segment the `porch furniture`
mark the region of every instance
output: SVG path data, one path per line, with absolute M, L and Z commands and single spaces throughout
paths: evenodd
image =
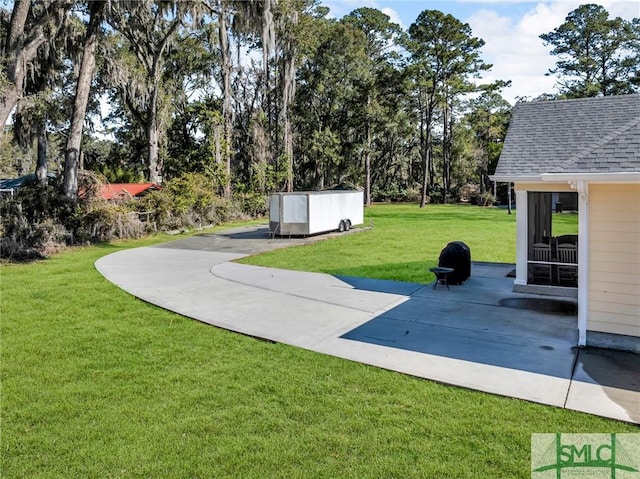
M 433 285 L 434 291 L 439 283 L 444 284 L 449 291 L 448 278 L 449 274 L 454 272 L 454 268 L 442 267 L 432 267 L 428 269 L 436 275 L 436 279 Z
M 578 235 L 576 234 L 568 234 L 566 235 L 562 235 L 555 238 L 556 243 L 559 244 L 572 244 L 577 245 L 578 241 Z
M 534 284 L 551 285 L 552 283 L 552 275 L 553 273 L 551 264 L 544 264 L 552 262 L 551 249 L 551 245 L 546 243 L 534 243 L 532 251 L 533 261 L 531 264 L 531 270 Z
M 557 271 L 558 283 L 562 286 L 577 286 L 578 272 L 578 268 L 577 245 L 570 243 L 562 243 L 556 245 Z

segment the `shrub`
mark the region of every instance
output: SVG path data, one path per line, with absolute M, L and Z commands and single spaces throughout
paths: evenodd
M 41 258 L 67 244 L 70 236 L 65 227 L 49 219 L 32 223 L 26 221 L 19 203 L 14 203 L 3 213 L 2 236 L 0 240 L 0 257 L 15 260 L 27 260 Z
M 480 206 L 494 206 L 496 203 L 496 197 L 489 191 L 488 191 L 483 194 L 478 196 L 477 203 Z
M 407 201 L 406 191 L 401 189 L 398 185 L 394 184 L 384 189 L 378 188 L 375 184 L 372 188 L 372 197 L 373 201 L 378 202 L 394 202 Z
M 90 174 L 83 174 L 79 179 L 79 201 L 74 201 L 62 194 L 60 181 L 55 179 L 45 186 L 34 183 L 23 185 L 13 198 L 3 197 L 1 207 L 2 214 L 1 219 L 2 239 L 0 243 L 0 257 L 13 259 L 28 259 L 41 257 L 68 245 L 81 244 L 120 238 L 124 239 L 140 236 L 144 230 L 144 226 L 127 204 L 109 203 L 102 199 L 99 194 L 101 183 L 99 178 Z
M 173 195 L 173 209 L 175 213 L 188 213 L 193 211 L 202 212 L 207 210 L 211 205 L 215 196 L 213 189 L 213 183 L 208 177 L 202 174 L 188 173 L 171 180 L 166 183 L 165 188 Z
M 480 194 L 480 189 L 479 185 L 473 184 L 468 183 L 460 187 L 459 192 L 459 200 L 462 202 L 466 202 L 474 204 L 477 204 L 477 199 Z
M 237 218 L 242 217 L 244 204 L 236 204 L 230 200 L 217 196 L 214 192 L 214 186 L 212 180 L 207 176 L 202 174 L 188 173 L 167 182 L 161 190 L 152 191 L 136 203 L 136 210 L 147 219 L 148 226 L 154 230 L 167 230 L 221 223 Z
M 496 203 L 496 197 L 490 192 L 488 191 L 484 193 L 478 193 L 472 196 L 470 202 L 475 205 L 482 206 L 493 206 L 498 203 Z
M 125 204 L 103 202 L 94 204 L 90 209 L 82 213 L 82 218 L 74 232 L 76 243 L 92 243 L 117 239 L 122 239 L 137 238 L 143 235 L 145 231 L 145 226 L 139 219 L 137 212 L 133 211 Z
M 432 203 L 443 203 L 445 199 L 445 196 L 441 186 L 439 185 L 435 185 L 430 189 L 429 196 L 429 202 Z
M 247 193 L 238 194 L 233 200 L 215 195 L 213 181 L 207 175 L 190 173 L 168 181 L 162 189 L 152 191 L 142 198 L 106 201 L 99 195 L 103 183 L 100 177 L 90 173 L 80 176 L 79 197 L 76 203 L 60 193 L 62 187 L 56 179 L 49 185 L 42 186 L 35 184 L 23 186 L 14 198 L 5 197 L 0 200 L 0 231 L 2 235 L 0 242 L 0 256 L 13 259 L 37 258 L 65 245 L 91 243 L 116 239 L 138 238 L 146 232 L 177 229 L 216 224 L 238 219 L 261 216 L 267 213 L 266 195 Z
M 172 191 L 165 189 L 152 191 L 136 202 L 136 209 L 139 215 L 144 218 L 147 226 L 147 230 L 154 231 L 169 229 L 173 229 L 178 227 L 173 219 L 173 201 L 174 197 Z
M 2 238 L 0 242 L 0 257 L 14 259 L 29 259 L 41 257 L 49 251 L 56 249 L 71 242 L 72 235 L 65 224 L 74 216 L 76 209 L 75 204 L 63 195 L 59 194 L 55 184 L 42 186 L 35 183 L 22 186 L 14 197 L 3 197 L 0 205 Z
M 268 196 L 263 194 L 255 193 L 239 193 L 234 196 L 234 202 L 239 211 L 253 218 L 263 217 L 267 215 L 268 211 Z

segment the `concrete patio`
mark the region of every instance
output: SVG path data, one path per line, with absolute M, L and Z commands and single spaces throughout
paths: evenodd
M 433 288 L 429 285 L 289 271 L 237 264 L 233 260 L 256 252 L 312 241 L 316 239 L 285 240 L 268 238 L 263 228 L 254 227 L 180 240 L 155 247 L 127 250 L 104 257 L 96 262 L 97 269 L 109 280 L 141 299 L 202 322 L 246 334 L 453 385 L 575 410 L 640 424 L 640 356 L 634 353 L 577 347 L 577 317 L 566 313 L 571 307 L 545 312 L 541 308 L 568 305 L 546 302 L 548 298 L 512 292 L 512 279 L 507 277 L 514 265 L 473 263 L 471 276 L 463 285 Z M 529 299 L 530 303 L 516 307 L 505 306 L 514 299 Z

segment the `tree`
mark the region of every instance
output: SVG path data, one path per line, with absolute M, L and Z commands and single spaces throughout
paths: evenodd
M 389 65 L 376 74 L 377 87 L 376 109 L 372 111 L 371 119 L 376 133 L 373 137 L 371 175 L 372 199 L 387 199 L 399 196 L 408 199 L 414 199 L 415 184 L 419 182 L 414 178 L 414 163 L 419 157 L 419 152 L 415 126 L 418 121 L 411 96 L 409 76 L 407 71 Z
M 369 75 L 365 50 L 366 39 L 363 33 L 347 23 L 333 23 L 320 34 L 321 41 L 300 69 L 300 81 L 299 102 L 296 106 L 296 120 L 300 136 L 299 143 L 300 179 L 306 187 L 323 189 L 348 180 L 359 184 L 362 170 L 358 160 L 367 106 L 360 103 L 365 96 L 361 81 Z
M 65 22 L 66 15 L 75 2 L 62 0 L 38 3 L 27 0 L 15 0 L 8 28 L 0 46 L 1 59 L 0 82 L 0 139 L 4 136 L 4 127 L 7 123 L 12 111 L 23 97 L 27 71 L 38 68 L 38 51 L 49 41 L 55 39 Z
M 364 113 L 363 117 L 364 133 L 364 143 L 363 147 L 365 178 L 364 185 L 364 197 L 365 205 L 371 205 L 371 187 L 372 179 L 371 164 L 373 151 L 372 146 L 374 139 L 373 127 L 380 108 L 378 101 L 379 89 L 384 87 L 376 80 L 381 76 L 381 72 L 389 65 L 389 50 L 394 44 L 394 37 L 400 36 L 401 32 L 399 25 L 391 22 L 389 16 L 376 9 L 364 7 L 352 12 L 342 20 L 364 33 L 366 41 L 365 50 L 368 59 L 364 74 L 361 79 L 360 84 L 364 94 L 361 103 Z
M 29 74 L 24 76 L 22 88 L 22 97 L 16 106 L 13 117 L 13 131 L 15 140 L 24 150 L 37 143 L 36 165 L 35 173 L 40 185 L 46 185 L 48 176 L 48 149 L 49 133 L 53 130 L 59 130 L 68 120 L 67 116 L 69 101 L 67 93 L 71 81 L 73 58 L 77 52 L 75 47 L 82 30 L 82 25 L 77 15 L 71 14 L 56 28 L 56 34 L 50 38 L 37 49 L 37 56 L 29 68 Z
M 275 99 L 273 71 L 277 71 L 273 61 L 276 48 L 276 23 L 274 15 L 278 2 L 273 0 L 234 1 L 233 32 L 239 51 L 243 41 L 255 47 L 259 44 L 262 51 L 262 63 L 251 61 L 249 66 L 241 64 L 247 62 L 238 62 L 238 79 L 235 95 L 237 110 L 235 114 L 236 120 L 235 127 L 238 133 L 235 137 L 235 147 L 236 165 L 241 166 L 236 173 L 236 181 L 245 186 L 251 184 L 264 194 L 270 181 L 267 177 L 269 172 L 277 161 L 277 131 L 275 114 L 277 107 L 274 103 Z
M 455 117 L 453 109 L 458 96 L 472 92 L 477 88 L 469 81 L 469 77 L 478 77 L 480 72 L 492 68 L 480 59 L 480 48 L 484 45 L 484 41 L 471 35 L 471 30 L 468 24 L 464 24 L 451 15 L 434 10 L 425 10 L 418 17 L 415 23 L 410 26 L 408 48 L 412 56 L 412 61 L 420 92 L 418 102 L 421 113 L 421 144 L 423 163 L 423 183 L 421 199 L 421 208 L 425 205 L 428 191 L 426 182 L 434 177 L 431 173 L 427 176 L 433 166 L 431 157 L 433 136 L 432 132 L 435 108 L 439 106 L 442 113 L 442 140 L 443 152 L 442 173 L 444 196 L 448 195 L 451 185 L 451 134 Z
M 630 22 L 618 17 L 610 19 L 609 14 L 602 6 L 594 4 L 585 4 L 570 12 L 562 25 L 548 33 L 539 36 L 546 44 L 553 46 L 551 55 L 558 57 L 555 68 L 549 70 L 549 74 L 559 74 L 558 87 L 563 96 L 570 98 L 613 95 L 637 92 L 640 87 L 637 75 L 640 62 L 640 19 L 636 18 Z
M 281 54 L 282 67 L 280 71 L 281 99 L 280 116 L 279 120 L 283 127 L 284 133 L 284 150 L 283 154 L 287 163 L 287 191 L 291 193 L 294 189 L 294 172 L 293 168 L 294 160 L 292 115 L 291 110 L 296 94 L 296 67 L 298 48 L 296 44 L 300 14 L 306 6 L 304 0 L 281 0 L 278 10 L 276 36 Z
M 495 169 L 502 147 L 510 117 L 511 106 L 496 90 L 489 90 L 470 101 L 470 111 L 464 118 L 466 124 L 471 131 L 473 140 L 469 144 L 480 186 L 480 193 L 484 194 L 488 191 L 490 184 L 489 176 Z
M 66 196 L 72 199 L 76 199 L 78 191 L 78 171 L 83 128 L 91 87 L 92 80 L 95 68 L 95 52 L 100 26 L 103 20 L 106 2 L 102 0 L 93 0 L 89 6 L 89 19 L 84 38 L 81 61 L 76 85 L 74 101 L 72 109 L 71 122 L 65 152 L 65 160 L 63 178 L 63 191 Z
M 224 122 L 224 151 L 227 179 L 225 183 L 224 193 L 227 198 L 231 196 L 231 150 L 232 140 L 233 118 L 231 80 L 232 68 L 228 29 L 230 21 L 230 13 L 228 4 L 228 0 L 221 0 L 218 15 L 218 23 L 219 45 L 222 63 L 221 74 L 222 72 L 222 89 L 223 93 L 222 114 Z
M 124 1 L 112 2 L 108 20 L 112 27 L 125 38 L 126 42 L 116 39 L 112 44 L 113 50 L 106 55 L 110 79 L 118 91 L 122 101 L 135 120 L 144 130 L 147 144 L 146 149 L 148 176 L 149 181 L 160 183 L 162 174 L 162 164 L 160 158 L 160 141 L 170 119 L 168 112 L 170 100 L 167 96 L 167 90 L 173 79 L 167 78 L 163 74 L 171 44 L 175 41 L 177 34 L 187 10 L 191 7 L 190 2 L 168 2 L 149 0 L 141 0 L 132 2 Z

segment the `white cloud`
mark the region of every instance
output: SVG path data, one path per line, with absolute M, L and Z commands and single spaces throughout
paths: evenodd
M 488 82 L 500 79 L 512 81 L 512 86 L 504 90 L 503 94 L 512 104 L 517 97 L 528 96 L 537 96 L 543 93 L 550 92 L 553 88 L 553 80 L 544 76 L 548 69 L 554 65 L 553 60 L 539 38 L 537 29 L 532 29 L 528 18 L 517 21 L 505 16 L 501 16 L 494 11 L 482 9 L 466 20 L 472 28 L 473 35 L 484 40 L 485 44 L 482 50 L 483 57 L 486 62 L 493 64 L 491 71 L 484 76 L 483 80 Z
M 471 3 L 494 4 L 507 4 L 528 3 L 532 3 L 532 1 L 530 0 L 456 0 L 462 3 Z
M 422 0 L 323 0 L 322 4 L 331 8 L 330 17 L 339 18 L 360 7 L 378 8 L 404 28 L 415 19 L 419 12 L 426 8 L 438 9 L 440 4 L 455 4 L 470 15 L 466 17 L 455 15 L 471 26 L 473 35 L 483 39 L 486 43 L 482 50 L 483 60 L 494 65 L 482 81 L 511 80 L 513 85 L 503 92 L 506 99 L 513 103 L 517 97 L 533 98 L 545 93 L 555 93 L 555 78 L 544 75 L 555 66 L 556 58 L 550 55 L 551 47 L 545 46 L 539 36 L 561 26 L 568 14 L 584 3 L 593 3 L 601 5 L 608 11 L 611 17 L 619 16 L 628 20 L 640 16 L 640 2 L 627 0 L 450 0 L 436 0 L 429 2 Z
M 324 0 L 321 5 L 328 7 L 330 10 L 328 17 L 333 18 L 340 18 L 359 8 L 368 7 L 377 9 L 389 16 L 391 21 L 400 25 L 403 29 L 408 27 L 402 23 L 402 20 L 395 9 L 388 7 L 382 7 L 377 0 Z
M 477 11 L 465 20 L 471 26 L 473 35 L 483 39 L 486 43 L 482 50 L 484 60 L 495 65 L 484 80 L 491 81 L 499 79 L 512 81 L 512 86 L 504 90 L 504 95 L 512 104 L 518 96 L 533 98 L 544 93 L 554 93 L 555 78 L 544 75 L 555 66 L 556 59 L 550 55 L 551 47 L 545 46 L 539 35 L 550 32 L 564 23 L 566 16 L 584 2 L 571 0 L 544 2 L 537 2 L 532 8 L 519 18 L 501 15 L 486 6 L 490 3 L 521 3 L 517 0 L 496 0 L 492 2 L 482 1 L 484 8 Z M 612 17 L 619 16 L 629 19 L 640 14 L 640 7 L 637 2 L 621 1 L 593 1 L 604 6 Z M 469 2 L 482 0 L 464 0 Z
M 398 24 L 401 28 L 405 29 L 408 28 L 406 25 L 404 25 L 397 11 L 391 8 L 386 7 L 388 8 L 382 8 L 381 11 L 385 14 L 389 16 L 391 22 Z
M 328 17 L 333 18 L 339 18 L 350 13 L 358 8 L 367 7 L 380 9 L 380 6 L 377 0 L 324 0 L 321 5 L 328 7 L 330 10 Z

